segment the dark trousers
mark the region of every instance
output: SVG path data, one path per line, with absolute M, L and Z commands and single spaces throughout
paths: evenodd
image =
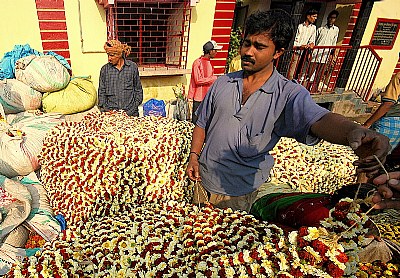
M 192 114 L 192 123 L 195 124 L 196 124 L 197 120 L 198 117 L 195 114 L 195 113 L 197 109 L 201 103 L 200 101 L 193 101 Z

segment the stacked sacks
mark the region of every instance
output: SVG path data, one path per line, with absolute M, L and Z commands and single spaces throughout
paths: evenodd
M 38 249 L 29 250 L 25 248 L 30 232 L 36 233 L 46 241 L 51 241 L 55 239 L 61 231 L 61 227 L 58 221 L 53 217 L 53 213 L 50 207 L 46 192 L 34 173 L 33 172 L 26 176 L 10 179 L 0 175 L 0 188 L 15 199 L 7 205 L 0 206 L 0 210 L 2 217 L 0 220 L 0 276 L 6 274 L 13 264 L 23 259 L 23 257 L 33 255 Z
M 7 119 L 7 125 L 0 134 L 0 174 L 10 178 L 22 175 L 26 175 L 39 169 L 40 167 L 37 156 L 38 156 L 42 148 L 44 138 L 49 130 L 60 123 L 64 121 L 63 115 L 54 113 L 49 114 L 37 113 L 23 112 L 18 114 L 11 114 L 6 117 L 3 113 L 3 117 Z
M 41 104 L 42 94 L 24 83 L 16 79 L 5 79 L 0 81 L 0 102 L 4 109 L 5 114 L 17 113 L 22 112 L 28 110 L 35 110 L 40 108 Z
M 97 91 L 89 77 L 74 77 L 64 89 L 54 92 L 43 93 L 42 104 L 42 108 L 44 112 L 58 112 L 66 115 L 78 113 L 89 110 L 91 108 L 96 104 L 97 98 Z
M 15 67 L 15 71 L 16 79 L 21 81 L 29 86 L 34 89 L 41 92 L 52 92 L 60 90 L 64 88 L 68 85 L 70 78 L 68 71 L 54 56 L 47 55 L 43 56 L 30 55 L 17 60 Z
M 94 107 L 97 101 L 97 91 L 93 85 L 89 77 L 76 77 L 71 79 L 69 72 L 71 69 L 67 61 L 61 56 L 53 52 L 45 54 L 31 49 L 28 44 L 22 48 L 30 51 L 6 53 L 10 56 L 10 62 L 4 61 L 10 68 L 11 60 L 15 61 L 15 65 L 13 69 L 16 75 L 10 70 L 3 82 L 9 86 L 2 88 L 0 83 L 0 103 L 4 104 L 5 114 L 16 113 L 29 110 L 41 109 L 45 112 L 57 112 L 65 115 L 76 114 L 87 111 Z M 15 79 L 10 78 L 15 77 Z

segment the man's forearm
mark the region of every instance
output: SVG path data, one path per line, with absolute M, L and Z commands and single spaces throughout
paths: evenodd
M 363 125 L 368 128 L 373 124 L 387 113 L 393 105 L 393 103 L 389 102 L 383 102 L 374 113 Z
M 341 115 L 334 113 L 328 113 L 318 121 L 311 126 L 311 133 L 320 138 L 335 144 L 349 145 L 348 141 L 347 136 L 352 130 L 359 128 L 363 128 L 362 126 L 353 122 L 349 120 L 345 117 Z
M 202 150 L 205 138 L 205 130 L 196 125 L 193 131 L 191 146 L 190 152 L 192 152 L 198 155 L 199 156 Z

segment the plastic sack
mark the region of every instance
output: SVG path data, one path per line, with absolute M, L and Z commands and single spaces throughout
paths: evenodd
M 33 255 L 35 252 L 39 250 L 40 249 L 30 249 L 16 248 L 10 245 L 11 244 L 2 243 L 4 244 L 0 244 L 0 277 L 2 277 L 2 275 L 6 275 L 11 269 L 14 264 L 18 262 L 21 262 L 25 257 Z
M 26 84 L 32 88 L 40 92 L 52 92 L 60 90 L 66 87 L 70 80 L 70 76 L 67 69 L 53 56 L 47 55 L 41 56 L 31 55 L 17 60 L 15 67 L 15 71 L 16 79 Z
M 161 116 L 165 117 L 166 115 L 165 104 L 163 100 L 150 99 L 145 103 L 143 105 L 143 115 L 146 116 Z
M 188 115 L 189 107 L 187 100 L 179 99 L 178 98 L 176 105 L 173 116 L 174 119 L 181 120 L 186 120 L 188 119 Z
M 24 185 L 19 182 L 5 177 L 0 175 L 0 187 L 5 191 L 18 200 L 18 201 L 13 202 L 6 207 L 6 215 L 3 220 L 0 224 L 0 242 L 2 242 L 5 237 L 17 227 L 23 223 L 28 217 L 30 213 L 31 209 L 32 199 L 30 194 L 28 190 Z
M 10 51 L 5 53 L 3 57 L 0 62 L 0 80 L 8 78 L 9 79 L 15 78 L 15 64 L 18 59 L 31 55 L 40 55 L 40 52 L 37 51 L 33 49 L 28 45 L 30 44 L 27 44 L 23 45 L 15 45 L 13 49 Z
M 49 130 L 60 123 L 64 121 L 62 114 L 48 114 L 38 115 L 27 112 L 16 114 L 10 114 L 10 117 L 7 116 L 7 121 L 12 120 L 8 123 L 12 126 L 0 135 L 0 174 L 4 175 L 10 178 L 21 175 L 26 175 L 34 171 L 38 170 L 40 166 L 37 158 L 42 148 L 44 138 Z
M 43 111 L 47 113 L 52 112 L 58 112 L 66 115 L 78 113 L 89 110 L 95 106 L 97 99 L 97 91 L 89 77 L 74 77 L 69 83 L 66 88 L 55 92 L 48 93 L 44 93 L 42 99 L 42 107 Z
M 5 79 L 11 79 L 15 78 L 15 65 L 17 60 L 24 57 L 31 55 L 41 56 L 45 55 L 49 55 L 53 56 L 63 65 L 69 70 L 71 70 L 71 67 L 66 59 L 62 56 L 52 51 L 50 51 L 45 54 L 36 50 L 31 48 L 29 44 L 23 45 L 15 45 L 11 51 L 5 53 L 4 57 L 0 61 L 0 80 Z
M 50 205 L 50 201 L 47 195 L 47 193 L 34 172 L 33 172 L 23 178 L 19 181 L 24 185 L 25 185 L 31 195 L 32 201 L 32 209 L 28 217 L 25 222 L 27 223 L 30 228 L 34 230 L 47 241 L 51 241 L 55 239 L 61 231 L 61 226 L 60 224 L 53 215 L 54 215 L 53 211 Z
M 3 107 L 0 103 L 0 134 L 1 134 L 6 130 L 9 128 L 10 128 L 10 126 L 7 121 L 5 112 L 4 111 Z
M 17 113 L 22 112 L 28 110 L 35 110 L 40 108 L 42 98 L 42 94 L 20 81 L 15 79 L 5 79 L 0 81 L 0 102 L 4 109 L 5 114 Z

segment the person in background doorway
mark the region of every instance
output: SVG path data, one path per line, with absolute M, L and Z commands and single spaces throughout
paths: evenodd
M 318 17 L 318 11 L 314 9 L 309 9 L 306 14 L 306 18 L 304 22 L 298 25 L 293 45 L 294 52 L 293 53 L 293 57 L 289 68 L 288 77 L 289 80 L 301 78 L 301 74 L 303 66 L 309 57 L 310 51 L 308 51 L 314 49 L 316 37 L 316 27 L 314 24 Z
M 130 46 L 124 44 L 117 40 L 110 40 L 105 43 L 104 48 L 108 56 L 108 63 L 101 68 L 99 81 L 98 98 L 98 103 L 99 109 L 103 112 L 113 110 L 123 110 L 130 116 L 139 116 L 138 106 L 143 102 L 143 91 L 138 69 L 137 64 L 125 58 L 130 54 L 131 50 Z
M 310 145 L 317 144 L 322 138 L 332 143 L 350 146 L 360 158 L 354 162 L 358 172 L 376 173 L 381 167 L 373 155 L 384 161 L 389 148 L 388 138 L 351 121 L 343 116 L 331 112 L 315 103 L 310 94 L 303 86 L 289 80 L 278 73 L 274 66 L 274 61 L 284 53 L 293 37 L 293 23 L 290 15 L 282 10 L 271 10 L 253 13 L 246 21 L 244 39 L 240 49 L 243 70 L 221 76 L 212 85 L 196 112 L 198 118 L 193 133 L 188 165 L 186 171 L 187 176 L 195 182 L 194 202 L 209 202 L 219 208 L 231 208 L 235 210 L 249 210 L 257 195 L 259 186 L 266 181 L 274 164 L 274 160 L 270 152 L 282 137 L 294 138 L 298 141 Z
M 213 39 L 203 45 L 203 55 L 194 61 L 192 68 L 191 78 L 189 87 L 188 98 L 189 101 L 193 101 L 192 112 L 192 122 L 195 124 L 197 120 L 197 117 L 195 113 L 200 104 L 204 98 L 207 92 L 213 83 L 218 77 L 214 74 L 214 69 L 210 61 L 210 59 L 214 58 L 218 51 L 222 49 L 222 46 L 218 45 Z
M 330 64 L 333 62 L 333 57 L 335 53 L 335 49 L 334 48 L 330 49 L 314 49 L 312 57 L 312 62 L 310 68 L 311 72 L 309 75 L 312 83 L 311 92 L 317 91 L 320 81 L 325 72 L 327 72 Z M 336 46 L 338 38 L 339 32 L 339 28 L 336 26 L 334 24 L 339 14 L 338 10 L 332 10 L 328 15 L 327 20 L 327 24 L 317 29 L 316 40 L 316 46 Z

